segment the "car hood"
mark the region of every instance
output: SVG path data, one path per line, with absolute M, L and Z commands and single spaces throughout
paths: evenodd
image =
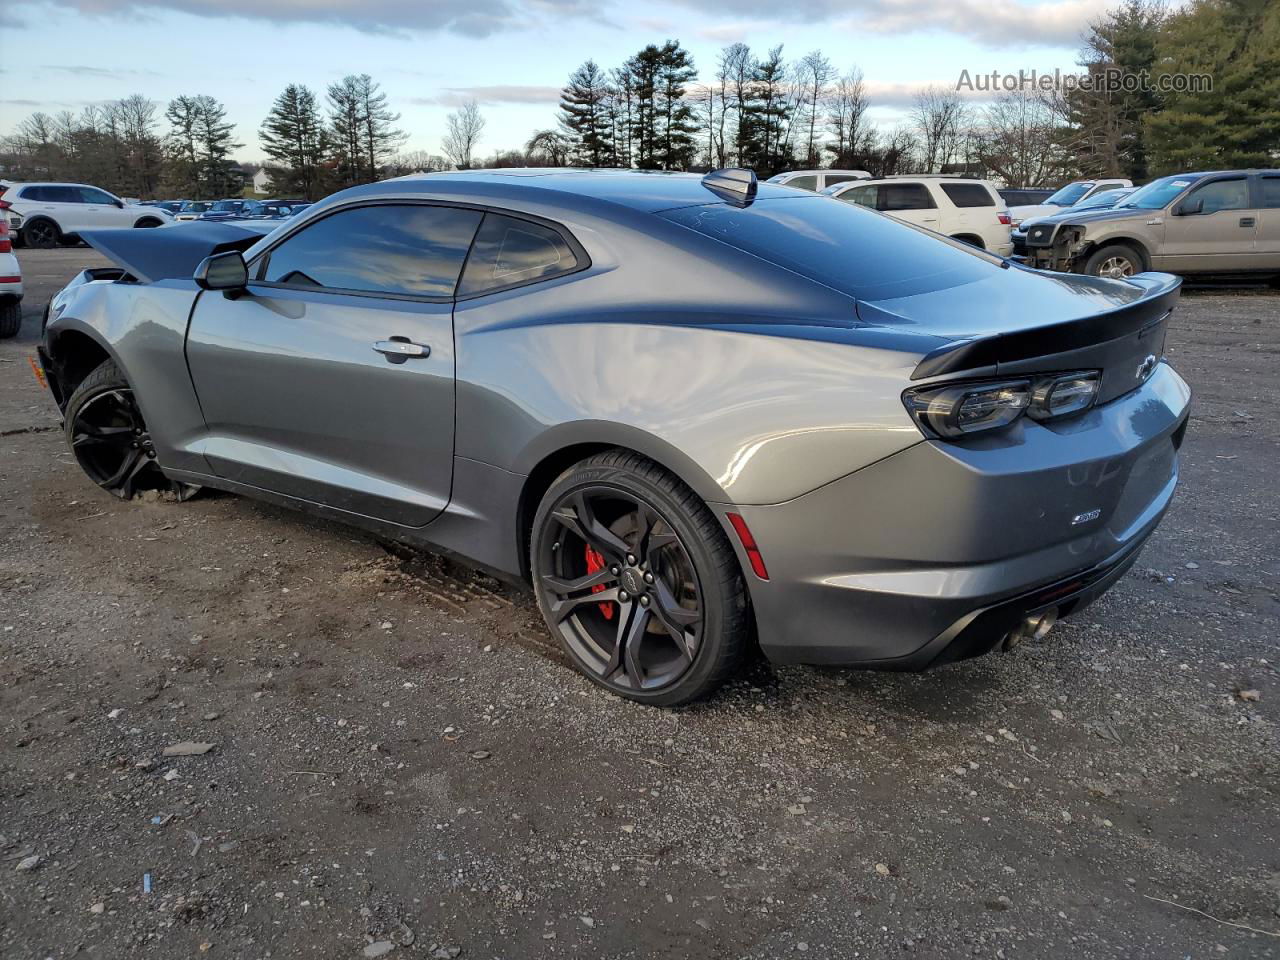
M 1135 219 L 1144 220 L 1162 216 L 1164 211 L 1158 209 L 1154 210 L 1131 208 L 1115 208 L 1109 209 L 1079 211 L 1073 217 L 1067 210 L 1062 216 L 1054 218 L 1054 222 L 1086 225 L 1095 223 Z
M 245 222 L 235 224 L 196 221 L 147 229 L 124 228 L 84 231 L 80 235 L 84 241 L 140 281 L 152 283 L 165 279 L 188 279 L 205 257 L 232 250 L 244 251 L 260 240 L 273 227 Z

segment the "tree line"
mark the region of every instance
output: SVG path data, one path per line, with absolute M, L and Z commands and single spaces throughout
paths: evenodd
M 1136 181 L 1195 168 L 1266 166 L 1280 162 L 1280 5 L 1272 0 L 1196 0 L 1172 12 L 1159 0 L 1124 0 L 1088 27 L 1078 63 L 1090 77 L 1110 71 L 1150 82 L 1109 87 L 1001 91 L 981 107 L 952 87 L 920 89 L 896 124 L 875 123 L 868 85 L 857 65 L 836 66 L 820 49 L 789 60 L 780 44 L 760 53 L 739 42 L 720 50 L 709 80 L 700 81 L 693 56 L 675 40 L 649 45 L 608 70 L 590 58 L 571 73 L 561 93 L 555 125 L 535 132 L 522 147 L 479 156 L 486 123 L 477 102 L 465 103 L 449 115 L 440 153 L 401 150 L 407 137 L 386 95 L 368 74 L 346 76 L 319 93 L 302 84 L 289 84 L 273 103 L 258 132 L 275 194 L 316 199 L 344 187 L 414 171 L 483 167 L 572 165 L 677 170 L 748 166 L 763 178 L 783 170 L 824 166 L 864 169 L 876 176 L 922 172 L 955 172 L 995 178 L 1016 186 L 1053 186 L 1075 176 L 1126 176 Z M 12 179 L 62 179 L 95 183 L 127 196 L 212 198 L 239 192 L 255 167 L 231 159 L 239 148 L 224 105 L 209 95 L 179 95 L 162 108 L 139 94 L 72 113 L 33 113 L 0 142 L 0 171 Z M 1193 73 L 1212 77 L 1211 90 L 1164 90 L 1160 78 Z

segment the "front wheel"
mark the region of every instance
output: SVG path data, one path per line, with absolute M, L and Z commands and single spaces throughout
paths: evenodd
M 733 551 L 716 517 L 688 487 L 653 462 L 627 451 L 610 451 L 587 459 L 562 474 L 546 492 L 534 518 L 530 547 L 532 578 L 539 606 L 551 631 L 559 637 L 577 668 L 599 685 L 623 697 L 652 705 L 675 706 L 707 696 L 741 667 L 749 640 L 746 588 Z
M 180 501 L 187 500 L 199 490 L 199 486 L 171 480 L 162 473 L 156 461 L 154 444 L 134 397 L 133 390 L 114 362 L 107 360 L 93 370 L 72 393 L 65 410 L 65 434 L 73 454 L 88 477 L 113 496 L 128 500 L 145 491 L 154 491 Z
M 1086 261 L 1083 272 L 1087 275 L 1112 279 L 1124 279 L 1142 272 L 1144 268 L 1140 255 L 1133 248 L 1120 244 L 1113 244 L 1101 248 L 1093 252 Z
M 134 225 L 135 228 L 154 228 L 162 225 L 162 221 L 154 217 L 142 217 Z

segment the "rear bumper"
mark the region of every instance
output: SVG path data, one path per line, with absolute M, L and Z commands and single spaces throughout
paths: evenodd
M 1054 606 L 1062 616 L 1083 608 L 1124 574 L 1172 500 L 1177 478 L 1177 450 L 1185 431 L 1191 391 L 1175 372 L 1163 363 L 1142 387 L 1084 415 L 1052 426 L 1020 421 L 1004 437 L 963 445 L 925 441 L 786 504 L 738 507 L 761 549 L 771 579 L 750 581 L 762 649 L 776 662 L 837 664 L 896 669 L 918 669 L 987 652 L 1029 613 Z

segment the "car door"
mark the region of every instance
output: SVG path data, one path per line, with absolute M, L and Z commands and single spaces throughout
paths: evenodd
M 85 186 L 75 188 L 81 200 L 81 216 L 87 228 L 104 228 L 132 226 L 136 215 L 123 207 L 121 201 L 101 189 Z
M 925 227 L 936 231 L 940 230 L 939 213 L 936 202 L 927 186 L 920 182 L 895 182 L 879 184 L 878 201 L 878 209 L 892 217 Z
M 1255 236 L 1259 213 L 1250 204 L 1248 177 L 1244 174 L 1214 179 L 1201 184 L 1170 206 L 1163 218 L 1164 242 L 1153 257 L 1153 267 L 1159 270 L 1194 272 L 1225 272 L 1254 269 L 1256 262 Z
M 187 362 L 206 422 L 207 434 L 198 446 L 216 476 L 406 526 L 425 525 L 447 505 L 451 495 L 454 437 L 454 351 L 452 313 L 456 284 L 482 215 L 471 209 L 422 203 L 382 202 L 344 208 L 301 225 L 252 261 L 247 293 L 235 297 L 207 291 L 198 298 L 188 330 Z
M 1280 272 L 1280 174 L 1261 174 L 1256 181 L 1258 216 L 1255 238 L 1258 258 L 1259 269 Z
M 32 201 L 30 208 L 22 211 L 25 219 L 30 219 L 41 215 L 46 216 L 55 221 L 63 233 L 74 233 L 85 227 L 79 193 L 71 187 L 58 185 L 42 185 L 24 188 L 22 195 L 22 199 Z

